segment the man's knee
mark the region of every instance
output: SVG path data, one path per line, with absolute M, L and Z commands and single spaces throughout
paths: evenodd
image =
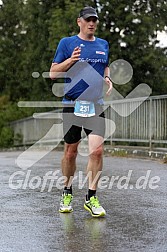
M 64 155 L 64 157 L 65 159 L 70 161 L 71 160 L 72 160 L 76 159 L 77 153 L 77 146 L 76 146 L 72 144 L 67 144 L 65 148 Z
M 93 159 L 101 159 L 103 154 L 103 148 L 104 147 L 100 146 L 94 150 L 92 150 L 91 154 L 90 152 L 90 157 Z

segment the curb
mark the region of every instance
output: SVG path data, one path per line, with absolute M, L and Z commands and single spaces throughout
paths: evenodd
M 149 159 L 155 159 L 164 160 L 162 161 L 167 162 L 167 153 L 166 149 L 162 150 L 163 151 L 153 150 L 149 150 L 139 149 L 135 148 L 131 149 L 119 147 L 104 147 L 104 153 L 107 154 L 111 154 L 112 156 L 127 157 L 137 157 Z

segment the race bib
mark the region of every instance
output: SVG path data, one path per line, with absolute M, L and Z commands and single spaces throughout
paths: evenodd
M 75 102 L 74 113 L 76 116 L 85 117 L 91 117 L 95 115 L 95 107 L 93 102 L 83 101 L 78 100 Z

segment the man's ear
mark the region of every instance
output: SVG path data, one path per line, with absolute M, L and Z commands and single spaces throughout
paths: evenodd
M 77 18 L 77 23 L 80 28 L 80 22 L 81 22 L 80 18 Z

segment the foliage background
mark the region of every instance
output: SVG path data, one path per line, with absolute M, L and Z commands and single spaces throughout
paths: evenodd
M 87 5 L 95 7 L 99 13 L 100 21 L 96 35 L 107 40 L 110 45 L 110 63 L 117 59 L 123 59 L 128 61 L 133 67 L 134 73 L 133 78 L 128 84 L 114 87 L 125 96 L 135 87 L 141 83 L 148 83 L 152 89 L 152 95 L 156 95 L 167 94 L 167 48 L 158 48 L 157 31 L 167 30 L 166 22 L 167 10 L 167 1 L 145 0 L 130 1 L 120 0 L 105 1 L 101 0 L 77 1 L 59 0 L 4 0 L 0 6 L 0 52 L 1 56 L 0 67 L 0 146 L 11 146 L 13 137 L 11 130 L 8 126 L 8 122 L 31 115 L 34 110 L 30 109 L 21 109 L 17 107 L 18 100 L 53 100 L 57 99 L 52 93 L 51 89 L 53 84 L 51 80 L 42 78 L 42 73 L 49 71 L 50 66 L 57 46 L 59 41 L 62 37 L 74 35 L 78 33 L 78 28 L 76 24 L 76 20 L 80 9 Z M 40 72 L 40 78 L 32 78 L 32 72 Z

